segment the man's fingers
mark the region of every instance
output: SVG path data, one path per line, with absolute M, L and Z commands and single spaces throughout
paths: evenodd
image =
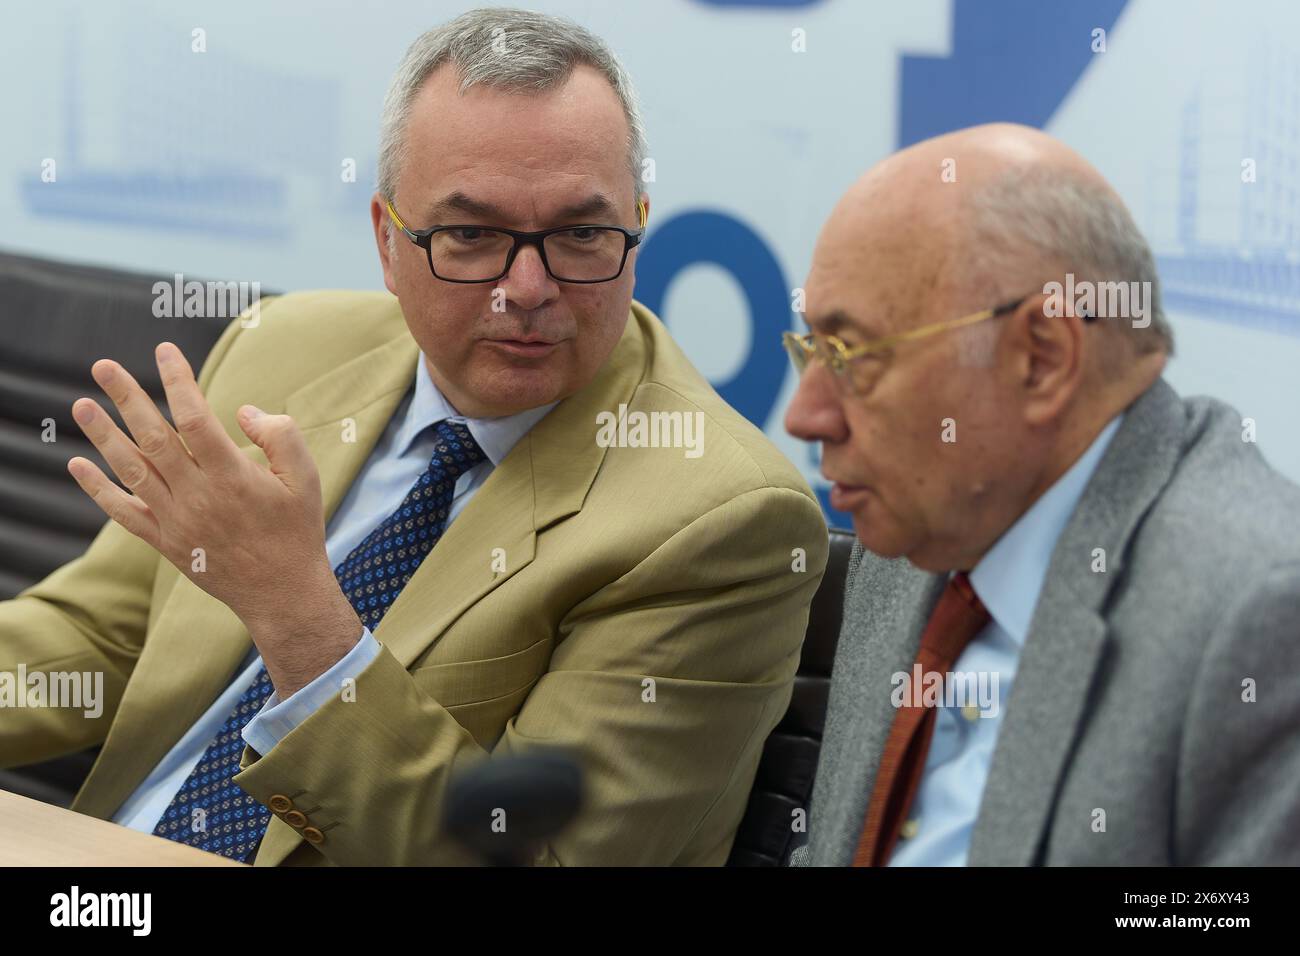
M 75 457 L 68 462 L 68 470 L 82 489 L 108 517 L 156 549 L 161 545 L 160 529 L 156 518 L 146 504 L 138 498 L 127 494 L 110 481 L 96 465 L 85 458 Z
M 196 465 L 174 430 L 158 410 L 153 401 L 128 371 L 117 362 L 105 359 L 97 362 L 92 366 L 92 376 L 118 409 L 136 446 L 146 459 L 151 462 L 168 487 L 174 491 L 189 478 Z
M 147 504 L 160 508 L 166 508 L 171 502 L 171 491 L 157 470 L 100 406 L 92 399 L 82 398 L 73 403 L 73 416 L 86 436 L 99 451 L 123 485 Z
M 279 477 L 292 492 L 300 493 L 309 488 L 311 482 L 318 482 L 314 461 L 303 437 L 292 417 L 282 414 L 267 414 L 251 405 L 243 405 L 238 411 L 238 418 L 243 429 L 266 455 L 272 473 Z
M 243 457 L 211 409 L 199 388 L 189 364 L 178 347 L 168 341 L 156 347 L 155 355 L 171 413 L 176 430 L 201 468 L 211 473 L 227 471 L 238 465 Z

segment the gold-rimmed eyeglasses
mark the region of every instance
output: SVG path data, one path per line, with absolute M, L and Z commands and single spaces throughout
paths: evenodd
M 880 359 L 899 344 L 933 335 L 940 332 L 968 326 L 1010 313 L 1028 299 L 1028 294 L 1011 302 L 954 319 L 933 323 L 903 332 L 878 338 L 850 348 L 839 336 L 787 331 L 782 334 L 783 345 L 800 377 L 811 360 L 816 358 L 831 369 L 841 387 L 847 386 L 860 395 L 866 394 L 874 384 L 884 366 L 883 361 L 865 362 L 860 360 L 868 358 Z

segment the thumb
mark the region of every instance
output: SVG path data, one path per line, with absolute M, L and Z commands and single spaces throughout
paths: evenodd
M 291 416 L 283 414 L 267 414 L 253 405 L 245 405 L 240 408 L 237 418 L 244 432 L 265 454 L 271 470 L 287 487 L 296 492 L 308 487 L 311 480 L 315 479 L 315 465 L 301 432 Z

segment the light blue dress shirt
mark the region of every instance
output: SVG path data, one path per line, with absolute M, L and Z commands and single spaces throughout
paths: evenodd
M 967 646 L 952 669 L 957 673 L 998 675 L 996 702 L 982 714 L 974 707 L 938 707 L 934 732 L 923 775 L 904 832 L 915 827 L 915 834 L 898 839 L 889 866 L 964 866 L 1007 699 L 1055 545 L 1123 417 L 1113 418 L 1074 465 L 1004 533 L 970 573 L 971 585 L 989 612 L 992 620 Z
M 459 415 L 433 382 L 421 352 L 413 386 L 399 404 L 385 430 L 327 526 L 326 551 L 334 568 L 396 508 L 432 460 L 435 435 L 430 427 L 447 418 L 464 422 L 488 459 L 459 476 L 447 522 L 448 527 L 508 452 L 557 403 L 552 403 L 507 417 L 476 420 Z M 171 801 L 263 665 L 255 646 L 250 650 L 227 689 L 173 747 L 113 817 L 114 822 L 151 834 Z M 342 680 L 357 677 L 380 651 L 380 645 L 365 627 L 358 642 L 340 661 L 282 702 L 274 692 L 242 732 L 244 742 L 263 755 L 340 691 Z

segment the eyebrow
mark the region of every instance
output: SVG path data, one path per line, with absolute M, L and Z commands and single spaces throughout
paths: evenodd
M 429 207 L 426 214 L 426 221 L 438 223 L 450 212 L 460 212 L 487 220 L 504 221 L 510 218 L 501 210 L 492 204 L 478 200 L 460 191 L 455 191 Z M 558 210 L 551 218 L 560 221 L 569 221 L 600 216 L 614 218 L 617 214 L 617 206 L 603 194 L 595 193 L 582 200 L 570 204 Z
M 870 331 L 864 328 L 863 324 L 851 316 L 842 309 L 836 309 L 824 315 L 805 319 L 806 324 L 813 330 L 822 334 L 837 334 L 847 328 L 866 338 L 874 337 Z

